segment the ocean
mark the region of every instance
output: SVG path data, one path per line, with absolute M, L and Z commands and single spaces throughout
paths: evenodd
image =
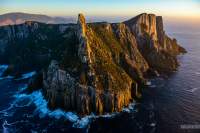
M 23 92 L 27 87 L 28 78 L 35 74 L 35 72 L 31 72 L 23 75 L 21 79 L 14 80 L 11 76 L 0 78 L 0 132 L 5 133 L 44 133 L 67 132 L 84 133 L 88 132 L 97 133 L 110 133 L 114 132 L 127 133 L 193 133 L 200 133 L 200 32 L 170 32 L 169 36 L 177 39 L 178 41 L 188 52 L 187 54 L 178 56 L 180 64 L 179 70 L 165 77 L 159 77 L 151 80 L 151 84 L 149 87 L 144 89 L 144 93 L 140 103 L 132 103 L 129 107 L 124 109 L 123 112 L 119 113 L 108 114 L 100 116 L 96 116 L 92 114 L 83 118 L 79 118 L 74 112 L 65 112 L 59 109 L 55 110 L 49 110 L 47 106 L 47 102 L 42 95 L 40 90 L 29 94 Z M 0 65 L 0 76 L 7 66 L 8 65 Z

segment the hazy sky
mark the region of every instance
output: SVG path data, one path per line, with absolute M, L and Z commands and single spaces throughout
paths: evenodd
M 76 15 L 80 12 L 87 14 L 89 16 L 133 16 L 143 12 L 152 13 L 159 15 L 174 17 L 199 18 L 200 18 L 200 0 L 0 0 L 0 14 L 11 12 L 18 12 L 35 13 L 44 14 L 52 16 L 72 16 Z

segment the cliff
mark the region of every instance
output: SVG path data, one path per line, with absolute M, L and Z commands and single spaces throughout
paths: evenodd
M 150 72 L 158 71 L 161 72 L 175 70 L 178 66 L 176 56 L 181 53 L 185 52 L 184 48 L 180 47 L 175 39 L 170 39 L 165 33 L 163 27 L 162 17 L 157 17 L 154 15 L 143 14 L 122 23 L 86 23 L 85 18 L 83 14 L 79 14 L 77 24 L 54 25 L 35 22 L 30 21 L 23 24 L 11 26 L 0 27 L 0 45 L 2 46 L 0 52 L 1 55 L 0 62 L 4 62 L 11 64 L 8 70 L 5 74 L 11 74 L 20 75 L 21 70 L 28 70 L 35 69 L 39 72 L 30 82 L 28 89 L 33 90 L 41 87 L 51 109 L 60 108 L 77 112 L 84 115 L 93 112 L 97 114 L 101 114 L 108 112 L 120 111 L 132 101 L 140 96 L 141 89 L 140 85 L 146 83 L 146 78 Z
M 150 66 L 151 68 L 159 70 L 161 72 L 168 72 L 176 70 L 179 64 L 178 63 L 176 57 L 178 54 L 186 52 L 184 48 L 183 48 L 177 43 L 176 39 L 172 39 L 168 37 L 165 33 L 163 24 L 163 20 L 161 16 L 157 16 L 153 14 L 148 14 L 144 13 L 137 16 L 136 17 L 124 22 L 130 29 L 133 34 L 135 35 L 137 42 L 139 50 Z

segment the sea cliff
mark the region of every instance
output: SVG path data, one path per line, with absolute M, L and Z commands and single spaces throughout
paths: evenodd
M 176 39 L 172 39 L 165 34 L 162 17 L 151 14 L 142 14 L 124 22 L 118 23 L 109 23 L 105 22 L 91 23 L 87 23 L 83 14 L 79 14 L 77 24 L 47 24 L 30 21 L 20 25 L 4 26 L 0 27 L 0 62 L 10 64 L 4 75 L 12 74 L 18 76 L 20 75 L 22 71 L 27 71 L 32 69 L 37 70 L 37 74 L 29 81 L 29 90 L 33 91 L 42 88 L 44 96 L 48 102 L 50 109 L 61 108 L 65 110 L 75 111 L 80 114 L 84 115 L 92 112 L 98 114 L 121 111 L 126 106 L 134 100 L 141 96 L 141 85 L 146 85 L 146 79 L 149 74 L 155 74 L 169 72 L 176 70 L 179 64 L 176 58 L 179 54 L 187 52 L 177 43 Z

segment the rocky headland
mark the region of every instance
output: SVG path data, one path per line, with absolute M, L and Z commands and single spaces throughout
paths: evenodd
M 0 62 L 10 64 L 4 75 L 8 75 L 12 74 L 18 76 L 24 71 L 36 70 L 37 74 L 29 81 L 29 90 L 42 89 L 45 97 L 48 102 L 50 109 L 61 108 L 67 111 L 74 111 L 82 115 L 93 113 L 100 114 L 111 112 L 120 111 L 135 99 L 141 96 L 141 85 L 146 84 L 146 79 L 150 74 L 157 75 L 163 73 L 174 71 L 177 69 L 179 64 L 176 57 L 180 54 L 187 52 L 177 43 L 176 39 L 172 39 L 165 34 L 162 17 L 151 14 L 142 14 L 124 22 L 118 23 L 108 23 L 104 22 L 92 23 L 87 23 L 83 14 L 79 14 L 77 24 L 46 24 L 37 22 L 29 21 L 19 25 L 5 26 L 0 27 Z

